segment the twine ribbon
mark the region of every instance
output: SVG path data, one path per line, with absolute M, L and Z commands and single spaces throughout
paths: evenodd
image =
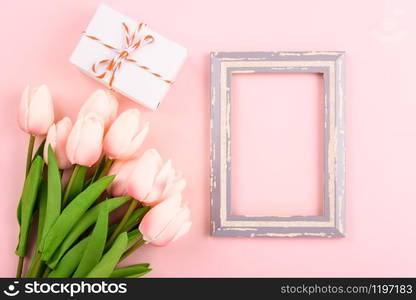
M 143 69 L 168 84 L 172 84 L 173 82 L 164 78 L 158 73 L 152 71 L 149 67 L 142 65 L 135 59 L 129 57 L 133 52 L 138 50 L 141 48 L 154 42 L 155 38 L 151 35 L 144 36 L 140 34 L 141 31 L 146 25 L 140 22 L 132 33 L 123 21 L 122 25 L 124 33 L 123 46 L 120 48 L 115 47 L 92 35 L 83 32 L 84 36 L 98 43 L 111 50 L 115 53 L 115 57 L 96 61 L 91 67 L 92 71 L 97 79 L 103 79 L 110 75 L 110 78 L 108 84 L 111 89 L 117 73 L 125 61 L 133 64 L 139 68 Z

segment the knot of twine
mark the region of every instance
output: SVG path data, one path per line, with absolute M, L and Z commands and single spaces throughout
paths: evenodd
M 130 57 L 133 52 L 141 48 L 154 42 L 155 38 L 151 35 L 141 35 L 140 32 L 146 25 L 140 22 L 132 33 L 127 26 L 123 21 L 122 26 L 124 30 L 124 36 L 122 48 L 115 47 L 94 36 L 83 32 L 84 36 L 99 43 L 105 47 L 112 50 L 116 55 L 113 57 L 97 61 L 91 65 L 91 69 L 96 78 L 103 79 L 109 76 L 108 84 L 111 89 L 117 73 L 120 69 L 123 63 L 126 62 L 131 63 L 140 68 L 145 70 L 154 76 L 169 84 L 174 83 L 170 80 L 165 79 L 158 73 L 154 72 L 148 67 L 140 64 L 137 60 Z

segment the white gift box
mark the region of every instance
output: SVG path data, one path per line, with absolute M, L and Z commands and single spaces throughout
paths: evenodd
M 105 5 L 100 5 L 71 56 L 70 61 L 90 76 L 98 80 L 119 93 L 151 109 L 155 110 L 166 94 L 174 80 L 187 55 L 187 50 L 183 47 L 153 31 L 147 26 L 131 19 Z

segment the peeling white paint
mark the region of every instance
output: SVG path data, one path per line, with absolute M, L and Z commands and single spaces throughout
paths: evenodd
M 244 231 L 257 231 L 258 229 L 259 228 L 255 228 L 241 227 L 242 228 L 237 227 L 229 228 L 230 227 L 226 227 L 222 229 L 227 231 L 231 230 Z

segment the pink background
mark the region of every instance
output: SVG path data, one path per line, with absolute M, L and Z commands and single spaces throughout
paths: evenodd
M 321 215 L 323 207 L 323 129 L 324 123 L 323 78 L 321 74 L 235 74 L 232 79 L 232 165 L 232 213 L 239 215 L 277 215 L 281 216 L 302 215 Z
M 155 147 L 166 157 L 170 156 L 190 181 L 184 197 L 190 200 L 194 224 L 190 234 L 165 248 L 143 247 L 126 263 L 151 262 L 154 269 L 149 276 L 416 276 L 416 222 L 415 213 L 416 117 L 415 75 L 416 31 L 414 16 L 416 5 L 415 1 L 263 1 L 214 0 L 208 1 L 133 1 L 104 1 L 119 10 L 152 25 L 155 30 L 189 48 L 189 57 L 177 81 L 156 114 L 146 110 L 143 115 L 152 123 L 152 131 L 145 145 Z M 347 237 L 343 239 L 212 238 L 209 234 L 209 69 L 209 51 L 292 50 L 345 50 L 347 54 Z M 57 115 L 69 114 L 73 118 L 86 97 L 100 85 L 82 74 L 68 62 L 70 54 L 100 1 L 10 1 L 2 1 L 0 12 L 2 45 L 1 50 L 0 97 L 2 104 L 0 112 L 1 140 L 0 154 L 2 198 L 0 202 L 0 253 L 1 261 L 0 276 L 14 276 L 16 264 L 14 252 L 18 230 L 15 218 L 16 205 L 22 183 L 27 136 L 18 129 L 16 119 L 18 102 L 24 85 L 47 83 L 53 93 Z M 259 188 L 260 200 L 254 197 L 238 199 L 236 210 L 256 212 L 268 209 L 284 213 L 317 213 L 319 194 L 319 135 L 316 130 L 320 122 L 317 98 L 317 83 L 313 76 L 295 79 L 284 76 L 275 78 L 279 85 L 300 86 L 312 92 L 309 99 L 307 92 L 278 89 L 266 78 L 236 78 L 240 93 L 251 105 L 241 100 L 239 123 L 258 142 L 271 149 L 264 149 L 262 166 L 270 168 L 261 176 L 261 170 L 254 169 L 256 148 L 252 146 L 234 152 L 242 170 L 251 169 L 260 175 L 241 173 L 240 184 L 253 196 Z M 276 131 L 272 140 L 268 124 L 273 124 L 273 111 L 277 118 L 287 118 L 292 126 L 286 131 L 284 120 L 276 120 Z M 120 96 L 122 110 L 135 105 Z M 249 145 L 239 130 L 236 138 L 241 145 Z M 264 117 L 266 124 L 243 124 L 263 120 L 259 112 L 268 112 Z M 301 156 L 301 162 L 292 169 L 284 159 L 295 162 Z M 294 113 L 299 113 L 303 121 L 294 123 Z M 280 188 L 273 188 L 274 177 Z M 257 107 L 264 103 L 269 109 Z

